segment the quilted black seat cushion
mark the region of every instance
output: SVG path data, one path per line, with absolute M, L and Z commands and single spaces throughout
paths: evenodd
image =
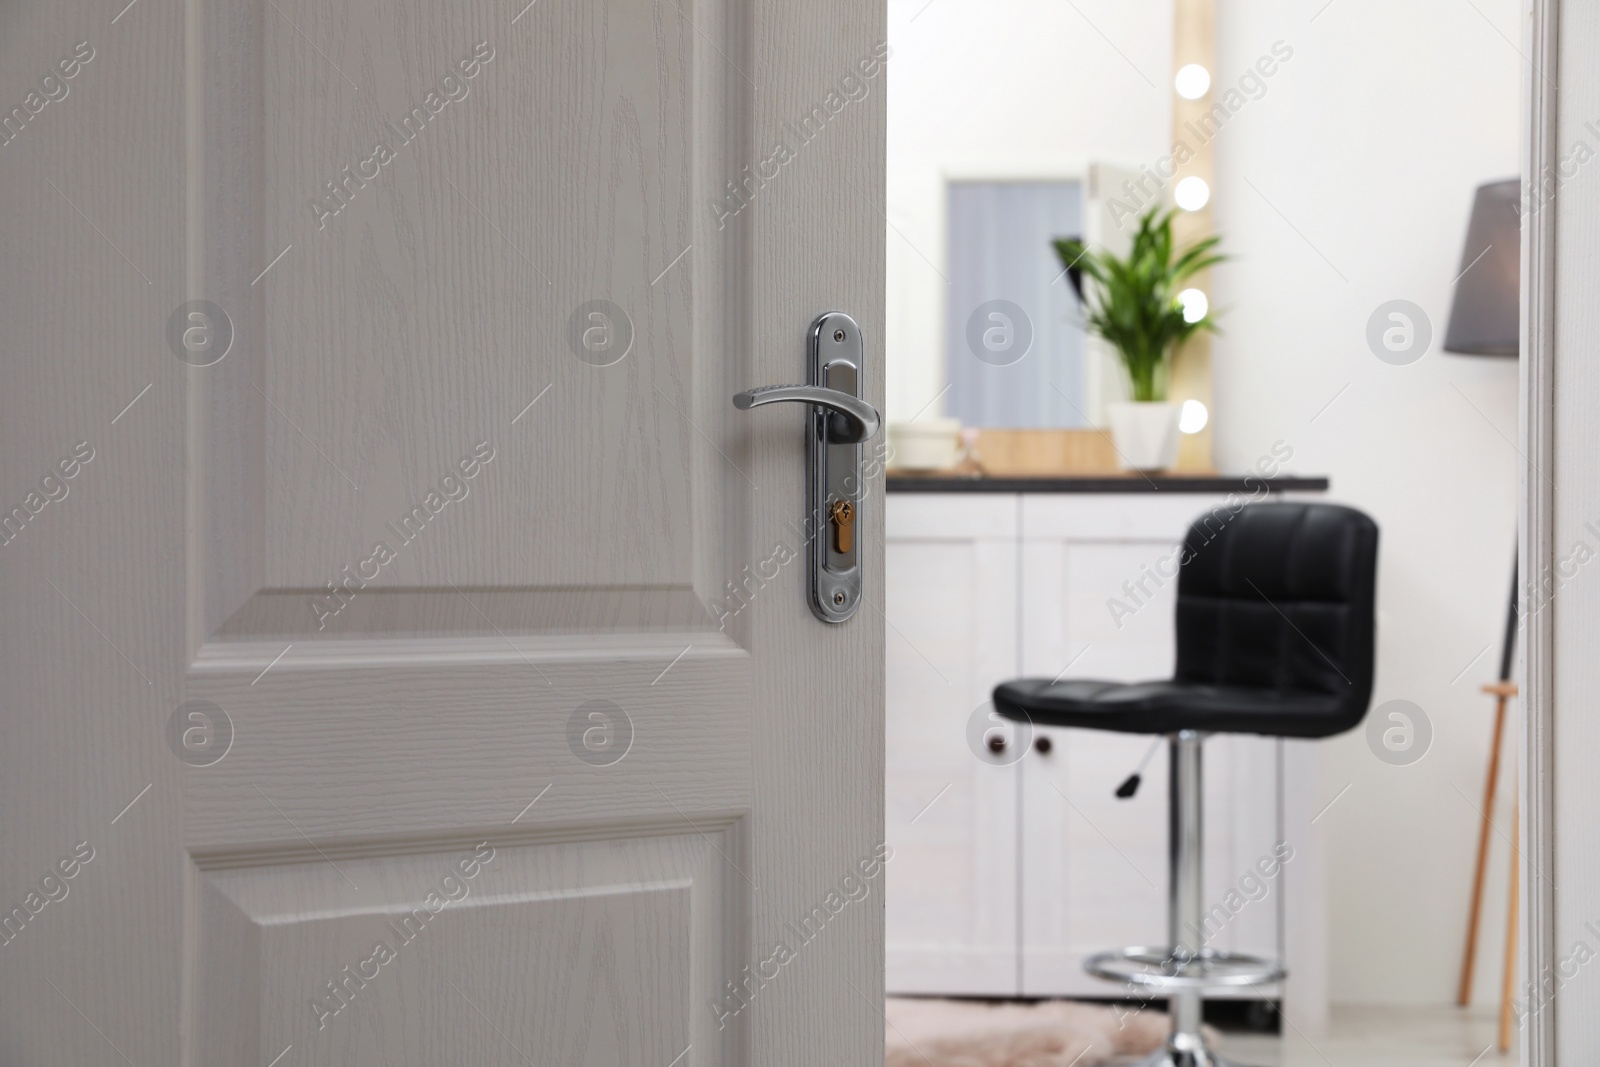
M 1176 618 L 1177 665 L 1174 679 L 1130 684 L 1081 680 L 1020 679 L 998 686 L 992 699 L 1001 715 L 1042 724 L 1142 733 L 1167 733 L 1183 729 L 1318 738 L 1351 729 L 1365 716 L 1372 688 L 1377 527 L 1365 514 L 1345 506 L 1315 503 L 1271 503 L 1209 513 L 1190 526 L 1181 560 Z
M 1182 729 L 1318 738 L 1348 729 L 1338 699 L 1324 694 L 1283 693 L 1251 687 L 1165 681 L 1125 684 L 1085 680 L 1066 680 L 1053 684 L 1046 679 L 1024 679 L 999 685 L 994 694 L 995 704 L 1003 716 L 1045 725 L 1078 727 L 1137 733 L 1167 733 Z

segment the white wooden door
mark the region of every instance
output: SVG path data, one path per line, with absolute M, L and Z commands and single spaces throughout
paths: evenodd
M 827 627 L 809 613 L 804 586 L 802 412 L 735 412 L 733 391 L 804 378 L 806 325 L 824 309 L 853 314 L 867 337 L 866 397 L 882 402 L 883 4 L 752 0 L 144 0 L 126 5 L 19 0 L 0 17 L 4 189 L 0 449 L 4 497 L 0 879 L 0 1062 L 97 1065 L 793 1064 L 882 1062 L 882 495 L 860 508 L 867 605 L 851 623 Z

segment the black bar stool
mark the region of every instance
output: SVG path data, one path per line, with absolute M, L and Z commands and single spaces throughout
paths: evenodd
M 1127 684 L 1085 680 L 1020 679 L 997 686 L 992 700 L 1003 717 L 1045 725 L 1165 735 L 1170 739 L 1169 942 L 1165 947 L 1140 946 L 1097 954 L 1084 963 L 1090 974 L 1168 997 L 1172 1022 L 1167 1046 L 1144 1063 L 1177 1067 L 1209 1067 L 1226 1062 L 1205 1046 L 1201 1028 L 1202 996 L 1210 988 L 1257 985 L 1281 979 L 1286 973 L 1278 962 L 1206 949 L 1200 941 L 1203 909 L 1201 747 L 1207 734 L 1224 732 L 1318 739 L 1358 726 L 1370 703 L 1374 657 L 1374 606 L 1378 529 L 1369 516 L 1348 507 L 1317 503 L 1267 503 L 1205 514 L 1189 528 L 1180 560 L 1176 618 L 1176 670 L 1172 680 Z

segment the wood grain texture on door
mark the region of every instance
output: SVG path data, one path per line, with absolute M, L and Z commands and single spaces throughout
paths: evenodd
M 728 401 L 739 388 L 803 378 L 804 328 L 822 310 L 850 312 L 868 338 L 864 396 L 882 402 L 883 7 L 825 2 L 800 12 L 761 0 L 145 1 L 108 11 L 73 1 L 8 13 L 0 55 L 5 70 L 45 70 L 87 40 L 69 91 L 0 148 L 20 206 L 0 219 L 8 285 L 0 301 L 18 357 L 0 371 L 5 493 L 49 476 L 48 504 L 3 536 L 5 714 L 12 740 L 0 751 L 8 893 L 23 911 L 0 938 L 0 1060 L 23 1063 L 712 1065 L 882 1060 L 882 619 L 871 608 L 841 627 L 818 624 L 806 606 L 800 513 L 806 464 L 798 411 L 742 415 Z M 881 479 L 870 480 L 857 516 L 869 603 L 881 604 Z

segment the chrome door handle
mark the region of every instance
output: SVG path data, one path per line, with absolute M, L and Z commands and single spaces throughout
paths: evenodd
M 739 393 L 732 398 L 734 406 L 742 411 L 781 401 L 808 404 L 810 415 L 806 426 L 807 456 L 807 519 L 809 603 L 814 615 L 825 623 L 843 623 L 855 613 L 861 600 L 861 511 L 863 504 L 861 444 L 878 434 L 883 422 L 878 411 L 861 397 L 865 351 L 861 331 L 853 319 L 842 312 L 826 312 L 812 322 L 807 333 L 807 384 L 766 386 Z
M 845 444 L 864 442 L 877 435 L 881 427 L 881 415 L 872 405 L 857 397 L 832 388 L 813 385 L 776 385 L 756 388 L 736 394 L 733 398 L 735 408 L 746 410 L 778 402 L 806 403 L 827 408 L 840 416 L 830 421 L 829 436 L 831 442 Z

